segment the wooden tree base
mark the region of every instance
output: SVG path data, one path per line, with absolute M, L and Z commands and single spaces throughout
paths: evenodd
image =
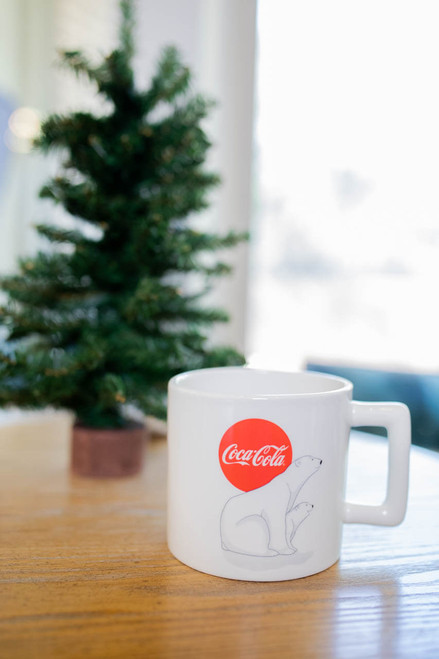
M 91 428 L 79 425 L 74 425 L 72 431 L 72 446 L 71 463 L 73 472 L 78 475 L 98 478 L 131 476 L 136 474 L 142 469 L 144 442 L 147 437 L 147 431 L 145 425 L 132 423 L 129 427 L 121 429 L 101 429 Z

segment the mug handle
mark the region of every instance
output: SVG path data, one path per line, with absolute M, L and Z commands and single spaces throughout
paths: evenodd
M 363 426 L 380 426 L 387 429 L 389 446 L 388 453 L 387 489 L 385 501 L 382 505 L 362 505 L 345 502 L 343 521 L 349 523 L 358 523 L 391 526 L 401 523 L 404 518 L 407 506 L 409 471 L 409 460 L 411 440 L 411 430 L 410 413 L 408 407 L 401 403 L 368 403 L 352 401 L 350 427 Z

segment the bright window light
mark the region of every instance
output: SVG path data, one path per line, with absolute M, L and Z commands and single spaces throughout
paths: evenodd
M 251 364 L 301 368 L 309 358 L 437 371 L 439 365 L 437 292 L 439 279 L 439 99 L 436 82 L 439 77 L 439 41 L 437 37 L 437 3 L 433 0 L 358 0 L 312 1 L 260 0 L 258 22 L 259 47 L 256 137 L 257 210 L 255 224 L 249 328 L 249 348 Z

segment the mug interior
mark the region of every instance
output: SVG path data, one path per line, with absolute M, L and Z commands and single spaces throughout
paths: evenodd
M 176 376 L 170 381 L 170 386 L 200 395 L 234 398 L 239 397 L 259 397 L 327 394 L 333 392 L 347 391 L 352 389 L 352 383 L 342 378 L 313 372 L 291 372 L 271 371 L 242 367 L 222 367 L 190 371 Z

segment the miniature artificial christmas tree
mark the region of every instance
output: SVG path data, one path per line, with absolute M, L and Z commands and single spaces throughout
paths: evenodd
M 211 105 L 201 96 L 189 93 L 190 75 L 174 48 L 166 48 L 147 92 L 136 89 L 131 62 L 133 53 L 132 2 L 121 1 L 122 21 L 119 47 L 95 67 L 79 52 L 65 52 L 62 59 L 75 73 L 87 75 L 110 110 L 101 116 L 85 112 L 50 116 L 44 123 L 36 146 L 44 152 L 59 150 L 63 156 L 62 173 L 42 188 L 40 195 L 62 205 L 77 222 L 73 231 L 42 223 L 36 230 L 53 244 L 52 250 L 21 260 L 19 274 L 3 278 L 2 285 L 9 301 L 0 309 L 0 320 L 8 329 L 8 338 L 0 351 L 0 405 L 66 408 L 73 411 L 80 425 L 98 428 L 124 428 L 128 422 L 124 413 L 124 403 L 131 403 L 149 415 L 164 418 L 167 381 L 176 373 L 195 368 L 242 363 L 242 357 L 232 348 L 211 348 L 208 343 L 207 329 L 215 322 L 228 320 L 224 311 L 201 306 L 200 299 L 207 288 L 192 294 L 183 288 L 188 274 L 195 273 L 208 277 L 228 273 L 229 267 L 221 262 L 208 263 L 205 257 L 217 250 L 232 247 L 246 237 L 233 231 L 223 236 L 191 229 L 188 216 L 207 207 L 206 195 L 219 179 L 203 169 L 209 144 L 201 125 Z M 93 238 L 87 228 L 91 225 L 95 231 Z

